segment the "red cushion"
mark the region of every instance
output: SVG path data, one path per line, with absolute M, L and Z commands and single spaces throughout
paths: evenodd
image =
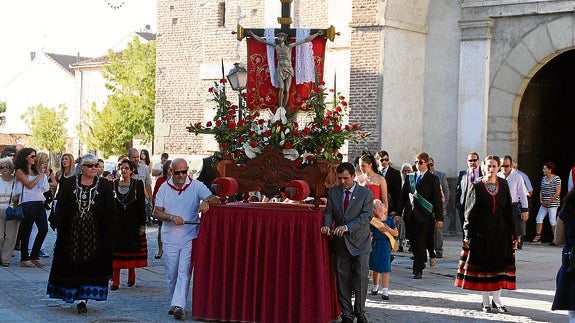
M 310 193 L 310 188 L 307 182 L 303 180 L 292 180 L 287 183 L 285 190 L 287 199 L 299 201 L 306 199 Z
M 219 177 L 213 180 L 212 186 L 212 190 L 217 196 L 222 197 L 228 197 L 234 195 L 238 190 L 238 182 L 234 178 L 230 177 Z

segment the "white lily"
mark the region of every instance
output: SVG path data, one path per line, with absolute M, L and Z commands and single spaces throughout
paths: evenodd
M 259 147 L 253 147 L 248 143 L 244 143 L 243 145 L 244 151 L 247 157 L 251 159 L 255 158 L 261 151 Z
M 299 156 L 299 154 L 297 150 L 295 149 L 283 149 L 283 151 L 282 152 L 284 157 L 288 159 L 293 161 L 297 159 Z
M 310 153 L 306 151 L 307 152 L 304 152 L 301 156 L 303 161 L 301 162 L 304 164 L 308 163 L 307 156 L 312 156 L 314 155 Z
M 271 122 L 272 124 L 276 122 L 277 121 L 281 121 L 282 124 L 287 124 L 287 121 L 286 112 L 285 108 L 280 106 L 276 111 L 276 112 L 272 118 L 271 117 Z

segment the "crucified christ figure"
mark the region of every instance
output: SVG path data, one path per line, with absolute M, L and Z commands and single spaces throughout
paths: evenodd
M 291 62 L 292 48 L 304 43 L 312 40 L 318 36 L 322 35 L 323 31 L 320 30 L 301 41 L 294 43 L 288 43 L 288 35 L 282 32 L 278 33 L 276 43 L 270 43 L 265 38 L 258 36 L 252 31 L 248 31 L 247 34 L 260 42 L 275 48 L 277 59 L 277 65 L 274 76 L 277 84 L 279 86 L 278 101 L 280 107 L 287 108 L 287 104 L 292 80 L 295 74 Z

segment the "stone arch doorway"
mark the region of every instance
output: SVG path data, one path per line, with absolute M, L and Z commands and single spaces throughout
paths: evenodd
M 521 99 L 518 118 L 518 161 L 521 170 L 528 174 L 534 187 L 530 217 L 527 227 L 527 235 L 530 239 L 535 233 L 535 217 L 539 208 L 539 189 L 542 176 L 542 163 L 548 161 L 553 161 L 557 166 L 556 174 L 562 178 L 562 196 L 566 193 L 567 187 L 568 173 L 575 162 L 575 151 L 573 141 L 573 133 L 575 118 L 575 50 L 569 50 L 555 57 L 537 71 L 529 82 Z M 549 241 L 553 238 L 548 219 L 544 220 L 543 241 Z

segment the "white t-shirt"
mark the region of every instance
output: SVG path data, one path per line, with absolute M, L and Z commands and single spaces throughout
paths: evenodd
M 206 200 L 212 193 L 201 181 L 187 179 L 184 185 L 191 184 L 180 194 L 166 183 L 161 184 L 156 196 L 155 205 L 159 207 L 163 207 L 165 212 L 171 215 L 183 217 L 184 221 L 199 221 L 199 204 L 201 200 Z M 162 242 L 177 245 L 183 245 L 198 236 L 199 226 L 194 224 L 176 225 L 170 222 L 163 222 L 162 227 Z M 168 183 L 173 185 L 173 178 L 170 178 Z
M 133 176 L 136 179 L 141 179 L 144 184 L 144 186 L 149 185 L 152 183 L 150 174 L 148 166 L 142 163 L 138 163 L 137 167 L 138 173 Z
M 23 184 L 20 182 L 18 182 L 14 190 L 15 194 L 24 194 L 20 196 L 20 203 L 28 202 L 33 201 L 39 201 L 43 202 L 45 199 L 43 193 L 50 189 L 46 174 L 40 174 L 38 175 L 27 175 L 28 181 L 33 181 L 37 176 L 41 176 L 40 181 L 31 189 L 24 186 L 23 192 L 22 190 Z

